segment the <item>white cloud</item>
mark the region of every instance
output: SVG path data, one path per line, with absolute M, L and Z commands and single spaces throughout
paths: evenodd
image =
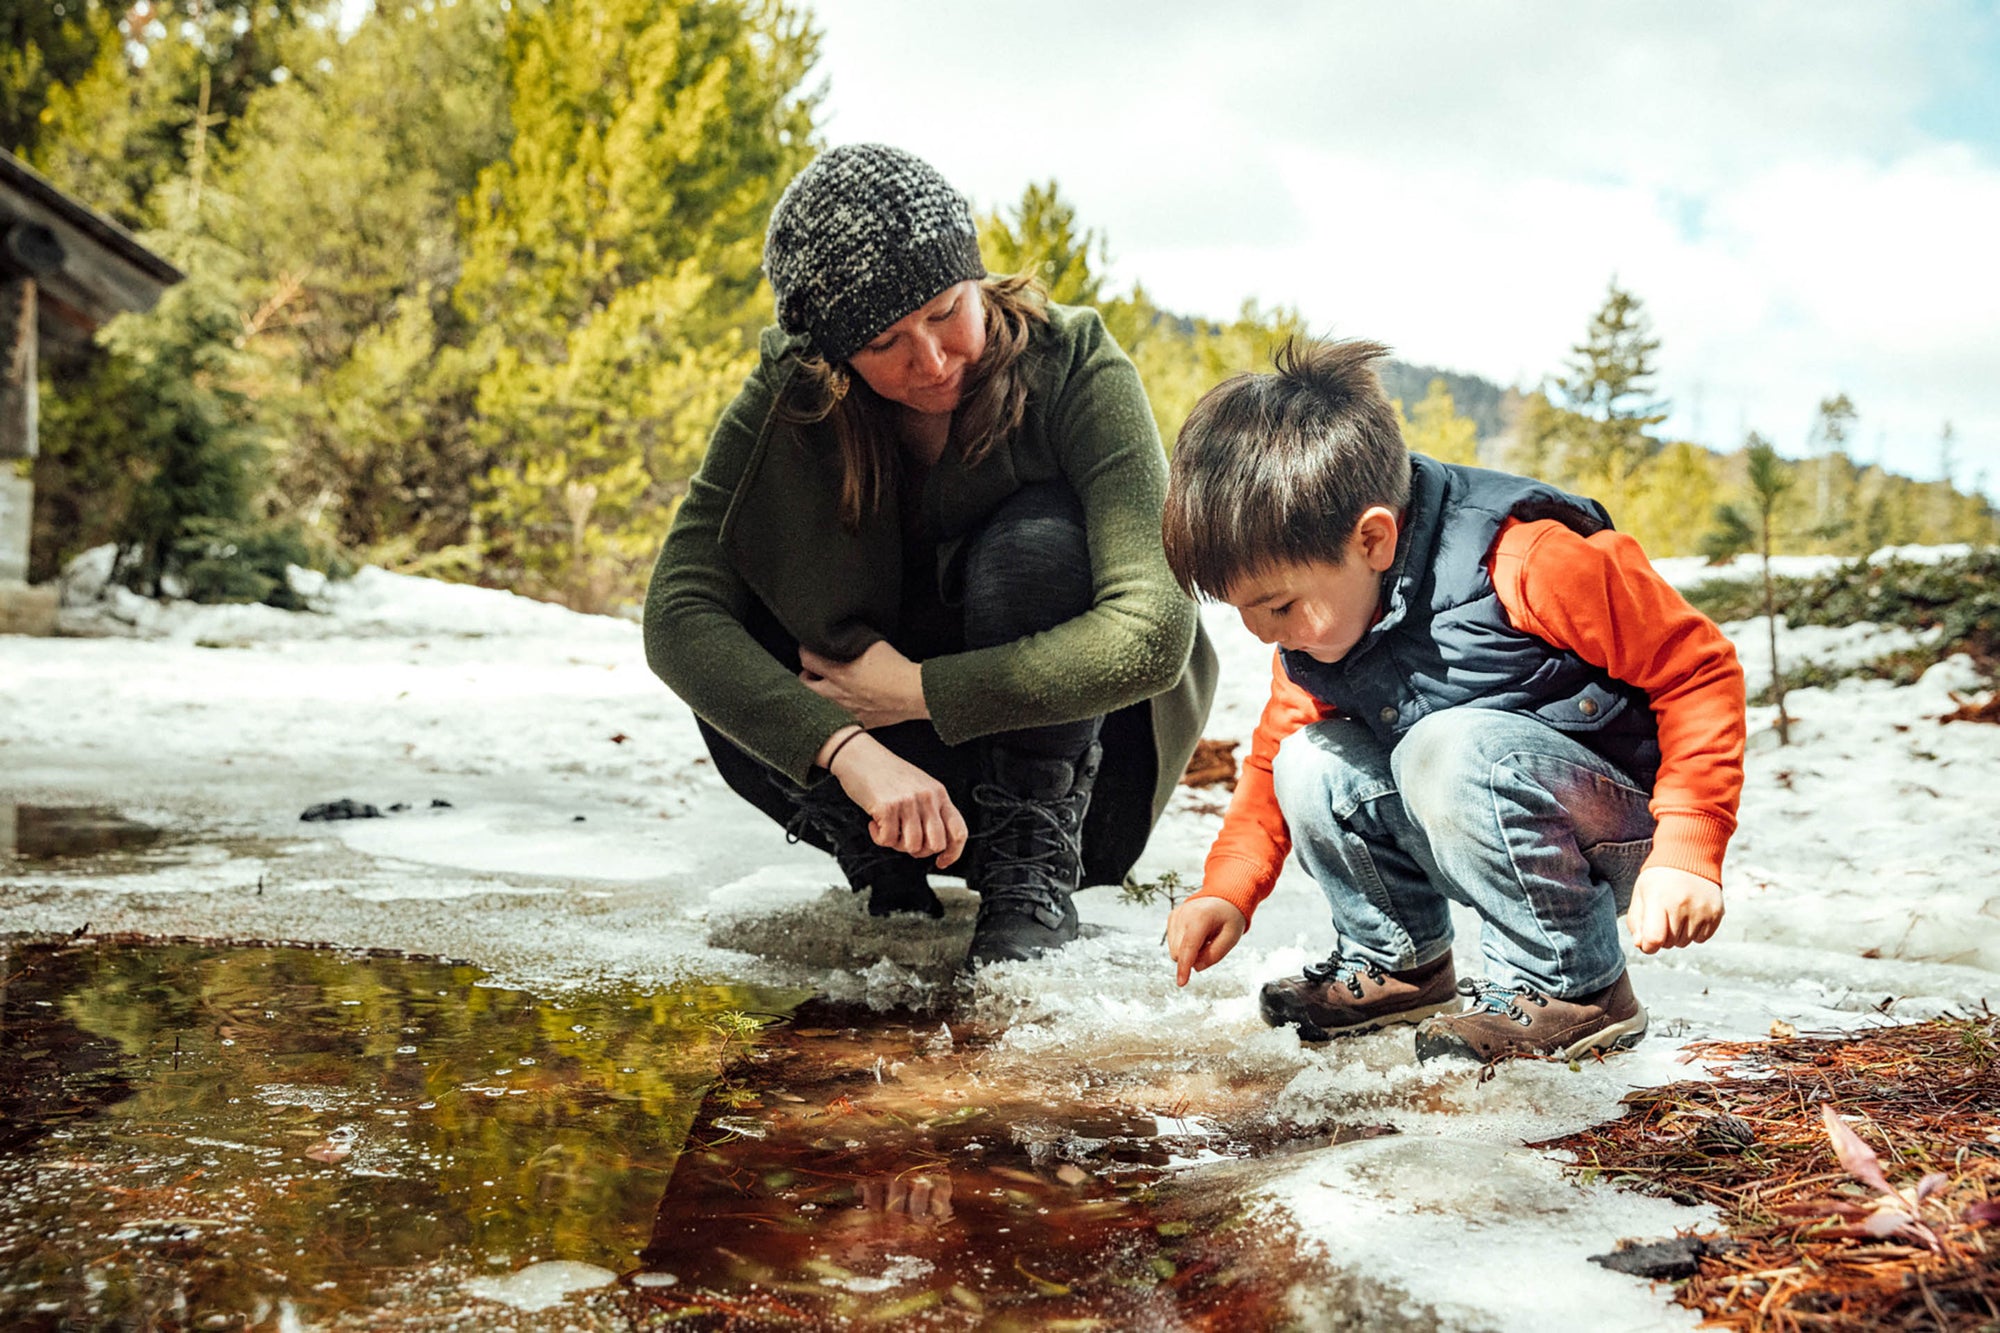
M 1663 390 L 1680 408 L 1674 425 L 1726 445 L 1752 426 L 1797 450 L 1819 397 L 1841 388 L 1861 406 L 1863 452 L 1882 437 L 1892 465 L 1929 475 L 1941 420 L 1956 422 L 1965 472 L 2000 464 L 2000 271 L 1987 236 L 2000 222 L 2000 167 L 1991 148 L 1939 142 L 1923 130 L 1927 107 L 1991 80 L 1992 15 L 1968 3 L 1607 5 L 1588 0 L 1292 4 L 1221 10 L 1193 3 L 975 6 L 896 0 L 832 0 L 822 8 L 833 141 L 880 137 L 926 155 L 984 206 L 1011 202 L 1027 182 L 1056 178 L 1084 220 L 1108 234 L 1118 280 L 1142 279 L 1168 306 L 1226 316 L 1246 297 L 1299 306 L 1314 326 L 1385 338 L 1409 357 L 1514 381 L 1556 370 L 1613 273 L 1647 300 L 1662 339 Z

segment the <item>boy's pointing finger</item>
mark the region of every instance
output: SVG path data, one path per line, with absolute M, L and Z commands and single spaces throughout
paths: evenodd
M 1191 938 L 1185 917 L 1177 913 L 1169 919 L 1167 931 L 1168 953 L 1177 965 L 1177 986 L 1185 987 L 1191 977 L 1195 961 L 1205 941 Z

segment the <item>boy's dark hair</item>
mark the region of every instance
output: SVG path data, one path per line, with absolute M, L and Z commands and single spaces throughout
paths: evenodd
M 1275 354 L 1276 373 L 1240 374 L 1214 387 L 1198 402 L 1178 435 L 1162 520 L 1166 558 L 1183 591 L 1219 599 L 1241 580 L 1281 563 L 1341 563 L 1363 511 L 1378 504 L 1400 511 L 1409 500 L 1410 464 L 1396 409 L 1383 390 L 1374 363 L 1390 349 L 1369 340 L 1316 341 L 1288 339 Z

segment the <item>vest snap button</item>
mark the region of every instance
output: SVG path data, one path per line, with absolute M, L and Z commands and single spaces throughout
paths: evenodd
M 1598 711 L 1598 706 L 1594 700 L 1586 698 L 1578 703 L 1579 710 L 1585 717 L 1593 717 Z
M 1392 723 L 1398 718 L 1398 710 L 1392 706 L 1385 706 L 1380 711 L 1379 717 L 1382 722 L 1387 723 Z

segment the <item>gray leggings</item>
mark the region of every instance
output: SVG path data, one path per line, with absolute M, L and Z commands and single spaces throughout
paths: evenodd
M 917 642 L 892 635 L 895 647 L 919 660 L 945 652 L 994 646 L 1051 628 L 1088 610 L 1094 598 L 1087 533 L 1081 503 L 1064 482 L 1026 485 L 997 508 L 984 527 L 967 541 L 948 596 L 906 618 L 919 629 Z M 1147 705 L 1140 704 L 1107 718 L 1100 716 L 997 733 L 960 746 L 946 746 L 928 721 L 907 722 L 874 730 L 875 739 L 945 784 L 959 808 L 972 818 L 971 790 L 979 777 L 983 747 L 997 744 L 1050 757 L 1075 757 L 1103 732 L 1106 755 L 1085 827 L 1086 883 L 1118 882 L 1143 847 L 1151 823 L 1151 801 L 1156 765 Z M 794 812 L 769 770 L 704 723 L 700 725 L 720 775 L 739 794 L 783 824 Z M 796 671 L 797 647 L 761 606 L 748 628 L 769 651 Z

